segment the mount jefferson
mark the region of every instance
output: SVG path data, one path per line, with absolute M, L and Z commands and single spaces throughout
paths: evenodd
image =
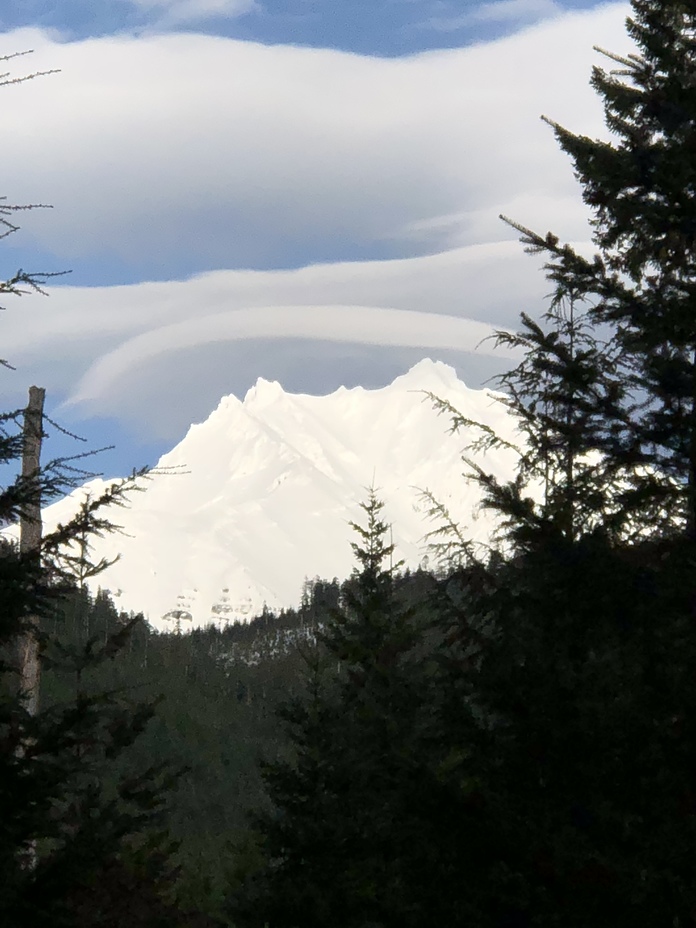
M 142 613 L 156 629 L 171 628 L 177 617 L 183 628 L 248 619 L 262 610 L 298 605 L 305 578 L 345 579 L 354 567 L 351 521 L 362 522 L 360 505 L 372 485 L 385 503 L 383 516 L 392 526 L 396 557 L 415 569 L 428 554 L 426 534 L 437 526 L 427 519 L 422 490 L 430 491 L 472 540 L 487 541 L 493 528 L 493 516 L 478 509 L 480 490 L 463 476 L 462 450 L 472 436 L 451 432 L 448 416 L 438 415 L 425 391 L 449 401 L 462 415 L 490 426 L 510 442 L 518 438 L 510 415 L 492 391 L 468 389 L 449 365 L 425 359 L 383 389 L 341 388 L 326 397 L 286 393 L 278 383 L 259 379 L 242 401 L 232 395 L 224 397 L 205 422 L 192 425 L 182 441 L 160 459 L 154 475 L 142 482 L 146 492 L 131 494 L 128 507 L 104 511 L 122 530 L 93 541 L 93 558 L 120 559 L 95 579 L 94 585 L 109 590 L 119 608 Z M 43 511 L 46 531 L 69 519 L 87 493 L 97 496 L 109 481 L 93 480 Z M 476 459 L 503 480 L 513 478 L 516 460 L 512 452 L 490 452 Z

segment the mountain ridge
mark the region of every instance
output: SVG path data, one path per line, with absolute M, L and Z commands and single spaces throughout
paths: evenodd
M 428 490 L 448 508 L 454 519 L 468 523 L 473 539 L 486 542 L 494 525 L 488 512 L 475 519 L 480 491 L 462 476 L 461 454 L 467 436 L 449 433 L 449 421 L 437 413 L 423 392 L 439 395 L 468 417 L 493 427 L 508 439 L 513 437 L 512 420 L 492 390 L 471 390 L 442 362 L 424 359 L 387 386 L 374 390 L 342 387 L 327 396 L 286 393 L 278 382 L 259 378 L 242 399 L 225 395 L 204 422 L 192 424 L 182 441 L 161 457 L 145 493 L 135 493 L 128 507 L 112 517 L 126 532 L 94 540 L 94 558 L 121 558 L 96 579 L 99 586 L 110 591 L 119 609 L 141 611 L 160 630 L 178 622 L 185 628 L 249 618 L 263 609 L 297 606 L 305 578 L 346 578 L 353 567 L 350 521 L 360 521 L 360 504 L 372 484 L 385 503 L 384 518 L 392 524 L 396 556 L 413 569 L 428 552 L 423 536 L 434 527 L 426 521 L 418 490 Z M 44 510 L 46 530 L 69 518 L 87 491 L 95 495 L 111 481 L 95 480 Z M 510 479 L 514 472 L 515 456 L 499 452 L 488 454 L 486 464 L 499 478 Z

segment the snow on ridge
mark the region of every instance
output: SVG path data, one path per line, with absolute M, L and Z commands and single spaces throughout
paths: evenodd
M 98 578 L 99 585 L 111 591 L 119 608 L 143 612 L 155 627 L 168 628 L 178 620 L 183 628 L 252 617 L 266 604 L 271 608 L 297 605 L 305 577 L 345 578 L 353 567 L 350 520 L 360 521 L 360 504 L 373 481 L 385 503 L 385 516 L 392 524 L 397 556 L 415 568 L 427 552 L 422 539 L 433 526 L 425 520 L 418 489 L 431 491 L 480 541 L 488 538 L 492 525 L 488 513 L 472 519 L 479 500 L 478 489 L 462 477 L 461 452 L 467 436 L 448 434 L 449 424 L 418 391 L 430 391 L 448 400 L 464 414 L 493 426 L 508 438 L 513 434 L 510 417 L 489 391 L 467 388 L 449 365 L 425 359 L 382 389 L 342 388 L 326 396 L 285 393 L 279 383 L 259 379 L 242 401 L 233 396 L 224 397 L 205 422 L 192 425 L 182 442 L 160 459 L 159 468 L 178 468 L 181 473 L 154 475 L 145 493 L 134 493 L 128 508 L 115 510 L 113 518 L 126 532 L 94 541 L 95 556 L 121 559 Z M 45 510 L 46 526 L 64 521 L 75 504 L 75 493 Z M 515 462 L 511 455 L 496 454 L 487 462 L 499 477 L 512 477 Z

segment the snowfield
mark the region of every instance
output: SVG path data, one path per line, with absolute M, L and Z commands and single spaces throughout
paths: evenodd
M 119 608 L 143 612 L 152 625 L 163 630 L 178 619 L 185 628 L 253 617 L 265 604 L 272 609 L 298 605 L 304 578 L 346 578 L 353 567 L 351 520 L 361 521 L 360 502 L 366 498 L 366 488 L 374 484 L 385 503 L 384 516 L 392 524 L 395 555 L 413 569 L 429 554 L 424 536 L 435 526 L 426 519 L 421 490 L 429 490 L 474 539 L 486 541 L 493 527 L 491 515 L 478 512 L 479 488 L 463 477 L 461 454 L 469 436 L 464 433 L 450 434 L 448 417 L 438 415 L 423 390 L 447 400 L 467 417 L 488 424 L 509 440 L 516 438 L 511 418 L 492 391 L 468 389 L 450 366 L 425 359 L 383 389 L 341 388 L 327 397 L 285 393 L 280 384 L 259 379 L 242 400 L 226 395 L 204 423 L 192 425 L 184 439 L 157 463 L 162 472 L 145 481 L 146 492 L 133 494 L 128 508 L 114 508 L 111 518 L 123 531 L 95 541 L 93 557 L 121 558 L 98 578 L 98 585 L 110 591 Z M 44 510 L 45 531 L 68 519 L 87 491 L 96 496 L 107 482 L 95 480 Z M 484 465 L 502 479 L 513 477 L 516 456 L 508 452 L 488 454 Z

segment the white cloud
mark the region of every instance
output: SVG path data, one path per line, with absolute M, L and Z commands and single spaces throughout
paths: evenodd
M 420 28 L 427 28 L 441 32 L 454 32 L 470 26 L 474 23 L 485 22 L 520 26 L 560 15 L 564 12 L 563 6 L 553 0 L 493 0 L 473 7 L 465 13 L 454 15 L 435 15 L 420 24 Z
M 37 63 L 63 68 L 60 74 L 4 96 L 2 113 L 13 128 L 3 143 L 3 182 L 14 197 L 54 203 L 55 210 L 27 224 L 23 235 L 74 267 L 94 254 L 112 256 L 144 273 L 176 276 L 178 268 L 288 265 L 303 260 L 337 258 L 351 247 L 364 255 L 377 242 L 394 254 L 433 252 L 451 241 L 432 228 L 413 238 L 414 225 L 445 214 L 461 214 L 455 241 L 470 243 L 487 240 L 492 218 L 517 197 L 565 199 L 559 209 L 552 206 L 546 221 L 567 235 L 579 235 L 585 215 L 569 164 L 538 115 L 543 112 L 582 132 L 602 133 L 602 108 L 588 84 L 594 42 L 624 52 L 623 5 L 588 12 L 570 14 L 506 39 L 470 48 L 431 52 L 402 59 L 376 59 L 327 50 L 261 45 L 196 34 L 101 38 L 62 44 L 36 33 L 7 35 L 7 47 L 38 47 Z M 510 235 L 498 225 L 495 239 Z M 570 198 L 576 205 L 571 215 L 565 209 Z
M 173 389 L 203 396 L 201 383 L 187 380 L 181 352 L 219 359 L 219 351 L 275 352 L 280 339 L 333 339 L 349 344 L 435 347 L 441 343 L 465 351 L 482 325 L 514 326 L 520 310 L 538 313 L 549 286 L 497 213 L 576 242 L 588 239 L 587 218 L 571 168 L 538 114 L 545 113 L 578 132 L 604 135 L 601 107 L 588 85 L 594 43 L 625 53 L 624 4 L 564 15 L 497 42 L 385 61 L 326 50 L 253 44 L 204 35 L 121 36 L 65 43 L 30 29 L 4 35 L 6 48 L 34 47 L 36 67 L 61 67 L 60 76 L 4 89 L 3 185 L 15 202 L 53 202 L 55 210 L 27 218 L 20 236 L 54 255 L 57 267 L 115 258 L 152 277 L 179 278 L 124 287 L 54 287 L 50 301 L 34 297 L 2 316 L 3 350 L 21 374 L 74 401 L 85 414 L 125 416 L 146 425 L 166 417 L 177 426 L 177 396 L 166 411 L 140 400 L 169 377 Z M 340 255 L 382 248 L 399 260 L 316 264 L 312 259 L 326 249 Z M 224 364 L 207 382 L 206 401 L 230 390 Z M 248 271 L 244 266 L 282 267 L 294 262 L 307 264 L 299 270 Z M 190 278 L 190 267 L 220 268 Z M 307 364 L 298 353 L 296 370 Z
M 483 3 L 471 13 L 478 21 L 499 22 L 509 22 L 532 21 L 556 15 L 563 12 L 563 7 L 552 0 L 493 0 L 493 2 Z
M 276 306 L 354 305 L 379 306 L 408 311 L 480 318 L 486 322 L 503 325 L 516 318 L 516 300 L 537 298 L 547 287 L 536 271 L 538 263 L 524 254 L 516 242 L 502 242 L 464 247 L 435 255 L 399 260 L 312 265 L 295 270 L 270 271 L 220 270 L 177 281 L 152 282 L 116 287 L 53 286 L 50 298 L 32 297 L 24 306 L 2 316 L 3 350 L 23 364 L 44 354 L 61 337 L 113 346 L 137 333 L 158 329 L 169 324 L 218 313 Z
M 253 383 L 253 358 L 267 370 L 269 355 L 282 339 L 367 345 L 437 349 L 470 353 L 493 328 L 514 326 L 520 308 L 539 305 L 548 286 L 538 272 L 538 263 L 526 256 L 515 241 L 471 246 L 436 255 L 385 262 L 367 262 L 312 266 L 293 271 L 216 271 L 185 280 L 100 288 L 54 287 L 50 299 L 31 298 L 23 312 L 8 312 L 3 319 L 3 350 L 17 366 L 23 378 L 38 380 L 54 395 L 68 395 L 73 414 L 127 416 L 144 430 L 156 419 L 159 432 L 175 434 L 186 426 L 191 407 L 201 414 L 232 388 L 228 367 L 239 359 L 240 342 Z M 199 360 L 206 355 L 217 358 L 218 370 L 205 372 L 205 381 L 178 375 L 194 356 Z M 168 409 L 142 401 L 159 390 L 162 378 L 170 381 Z M 197 391 L 206 398 L 200 404 L 183 403 L 184 396 Z M 307 363 L 301 349 L 295 363 L 300 370 Z M 483 357 L 492 349 L 487 345 L 477 350 Z
M 102 357 L 89 369 L 76 388 L 69 405 L 103 398 L 110 394 L 143 365 L 163 355 L 221 342 L 269 337 L 272 332 L 274 338 L 300 338 L 374 345 L 445 349 L 472 351 L 493 333 L 492 326 L 474 320 L 438 314 L 364 306 L 338 306 L 278 306 L 239 310 L 189 319 L 137 335 Z M 507 352 L 499 352 L 483 347 L 483 354 L 510 356 Z
M 257 8 L 256 0 L 127 0 L 133 5 L 139 8 L 159 14 L 158 24 L 162 26 L 171 26 L 200 21 L 213 17 L 233 18 L 247 13 Z

